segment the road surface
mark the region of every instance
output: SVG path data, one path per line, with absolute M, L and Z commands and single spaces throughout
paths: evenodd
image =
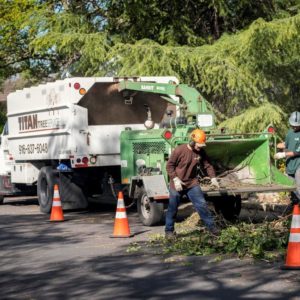
M 167 257 L 154 253 L 150 248 L 142 252 L 130 253 L 126 251 L 134 243 L 146 241 L 152 233 L 163 233 L 163 226 L 149 228 L 141 225 L 134 210 L 128 212 L 130 227 L 135 236 L 129 239 L 113 239 L 109 237 L 113 230 L 115 206 L 102 206 L 96 211 L 74 211 L 64 212 L 66 221 L 58 223 L 49 222 L 49 215 L 40 214 L 36 199 L 6 199 L 0 209 L 0 253 L 1 257 L 0 272 L 0 299 L 123 299 L 199 299 L 203 300 L 222 299 L 300 299 L 300 271 L 280 271 L 281 262 L 269 264 L 265 262 L 254 262 L 250 260 L 227 259 L 220 262 L 214 262 L 212 257 Z

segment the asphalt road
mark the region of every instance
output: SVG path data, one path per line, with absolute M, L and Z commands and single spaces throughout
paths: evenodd
M 102 206 L 96 211 L 71 211 L 63 213 L 67 221 L 58 223 L 49 222 L 49 216 L 40 213 L 36 199 L 6 199 L 4 205 L 0 206 L 0 299 L 166 299 L 300 299 L 300 271 L 280 271 L 280 263 L 254 262 L 250 260 L 227 259 L 220 262 L 214 262 L 212 257 L 165 257 L 147 249 L 143 252 L 131 253 L 125 252 L 131 244 L 147 240 L 150 234 L 163 232 L 163 226 L 149 228 L 141 225 L 134 210 L 128 212 L 130 227 L 135 236 L 129 239 L 110 239 L 114 222 L 115 208 L 111 206 Z

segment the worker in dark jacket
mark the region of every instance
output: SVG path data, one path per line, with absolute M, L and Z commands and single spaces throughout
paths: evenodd
M 284 142 L 277 145 L 277 149 L 284 150 L 276 153 L 274 157 L 275 159 L 279 159 L 286 158 L 286 174 L 294 179 L 296 184 L 296 191 L 292 193 L 292 201 L 295 203 L 299 203 L 300 199 L 300 112 L 296 111 L 290 115 L 289 122 L 291 128 L 288 132 Z
M 202 191 L 199 184 L 198 173 L 198 167 L 201 166 L 211 178 L 211 183 L 214 187 L 219 188 L 219 186 L 214 169 L 209 160 L 203 147 L 206 146 L 206 137 L 205 132 L 199 129 L 194 129 L 191 134 L 191 140 L 189 144 L 180 145 L 174 149 L 167 163 L 166 169 L 170 179 L 170 193 L 168 209 L 166 215 L 166 223 L 165 228 L 166 238 L 171 238 L 175 237 L 174 229 L 174 225 L 178 209 L 180 202 L 180 198 L 186 194 L 193 204 L 200 217 L 210 232 L 214 234 L 218 234 L 218 230 L 216 227 L 212 216 L 208 208 Z

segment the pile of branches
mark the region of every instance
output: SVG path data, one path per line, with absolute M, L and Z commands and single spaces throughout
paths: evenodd
M 221 231 L 220 235 L 213 238 L 210 234 L 200 223 L 198 215 L 195 213 L 183 222 L 176 224 L 177 238 L 172 241 L 168 241 L 162 236 L 156 236 L 150 242 L 152 246 L 161 247 L 163 254 L 189 255 L 204 256 L 204 255 L 217 254 L 223 256 L 233 255 L 242 258 L 248 257 L 258 259 L 262 259 L 270 261 L 280 258 L 284 255 L 287 246 L 289 233 L 289 222 L 290 216 L 281 217 L 277 220 L 270 222 L 266 222 L 258 224 L 251 223 L 225 224 L 218 224 L 224 227 Z

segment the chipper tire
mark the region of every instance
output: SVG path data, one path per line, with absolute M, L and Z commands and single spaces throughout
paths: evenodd
M 55 180 L 52 168 L 53 167 L 42 167 L 40 170 L 38 178 L 37 186 L 37 190 L 38 200 L 40 208 L 40 211 L 44 213 L 49 213 L 51 212 L 53 197 L 54 180 Z
M 138 214 L 141 221 L 145 226 L 152 226 L 156 225 L 161 224 L 164 218 L 164 207 L 163 203 L 159 203 L 149 198 L 145 192 L 142 192 L 138 198 L 137 205 Z

